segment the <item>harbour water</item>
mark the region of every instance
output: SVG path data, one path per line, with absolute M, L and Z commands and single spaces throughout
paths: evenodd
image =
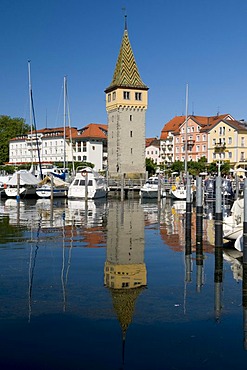
M 163 201 L 159 209 L 156 202 L 143 203 L 139 200 L 114 200 L 90 202 L 62 200 L 21 200 L 1 199 L 0 204 L 0 277 L 1 281 L 0 300 L 0 318 L 1 322 L 0 339 L 0 369 L 108 369 L 142 370 L 175 369 L 245 369 L 247 358 L 245 339 L 247 335 L 247 312 L 243 290 L 243 268 L 240 256 L 228 247 L 215 254 L 214 223 L 210 207 L 206 209 L 203 220 L 203 234 L 199 254 L 196 236 L 196 216 L 194 208 L 191 219 L 191 248 L 189 254 L 185 241 L 185 202 L 173 202 L 169 199 Z

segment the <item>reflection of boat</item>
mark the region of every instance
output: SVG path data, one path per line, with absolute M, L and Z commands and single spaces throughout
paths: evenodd
M 14 173 L 10 180 L 6 183 L 7 187 L 5 188 L 5 192 L 8 198 L 9 197 L 16 197 L 19 195 L 20 197 L 35 196 L 36 194 L 36 190 L 39 180 L 27 170 L 21 170 L 19 171 Z M 19 194 L 18 191 L 18 182 L 19 184 Z
M 39 185 L 36 190 L 36 194 L 40 197 L 43 198 L 50 198 L 52 193 L 54 198 L 57 197 L 66 197 L 69 185 L 69 184 L 57 177 L 53 176 L 52 180 L 51 176 L 46 176 L 39 184 Z M 53 185 L 52 186 L 52 182 L 53 180 Z
M 152 176 L 148 178 L 148 179 L 140 190 L 140 196 L 143 198 L 148 198 L 152 199 L 154 198 L 158 198 L 159 186 L 159 181 L 158 176 Z M 161 197 L 165 197 L 166 195 L 166 191 L 162 189 L 162 187 L 161 186 L 160 193 Z
M 68 192 L 68 198 L 80 198 L 84 199 L 86 198 L 90 199 L 94 199 L 106 197 L 107 193 L 107 185 L 105 177 L 101 176 L 98 172 L 89 167 L 78 167 L 76 175 L 74 179 L 69 187 Z
M 238 281 L 243 279 L 243 266 L 241 261 L 242 253 L 241 253 L 235 249 L 231 250 L 233 249 L 226 250 L 226 248 L 223 252 L 223 258 L 227 261 L 231 263 L 231 269 L 233 273 L 233 277 L 238 283 Z

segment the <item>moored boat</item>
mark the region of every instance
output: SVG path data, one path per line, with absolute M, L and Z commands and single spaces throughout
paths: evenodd
M 36 195 L 37 193 L 38 197 L 45 198 L 49 198 L 53 195 L 54 198 L 61 197 L 66 197 L 68 192 L 69 184 L 62 180 L 54 176 L 52 180 L 51 176 L 46 176 L 39 184 L 36 190 Z
M 84 199 L 93 199 L 102 198 L 106 197 L 107 193 L 107 183 L 105 177 L 101 176 L 98 172 L 89 167 L 78 167 L 77 170 L 76 175 L 74 179 L 70 185 L 68 191 L 68 198 L 73 199 L 79 198 Z
M 162 187 L 160 184 L 160 190 L 159 189 L 159 181 L 158 176 L 152 176 L 150 177 L 149 177 L 143 186 L 140 190 L 140 194 L 141 198 L 152 199 L 158 198 L 158 192 L 160 191 L 160 196 L 163 197 L 167 196 L 166 195 L 166 192 Z
M 4 189 L 7 196 L 8 197 L 15 197 L 19 196 L 22 197 L 26 197 L 35 196 L 36 194 L 36 189 L 39 182 L 39 180 L 27 170 L 22 170 L 15 172 L 11 178 L 6 184 L 6 188 Z
M 234 241 L 234 247 L 239 250 L 241 251 L 242 249 L 243 224 L 244 216 L 244 200 L 245 199 L 242 198 L 235 200 L 231 209 L 231 214 L 223 219 L 223 238 L 227 240 Z

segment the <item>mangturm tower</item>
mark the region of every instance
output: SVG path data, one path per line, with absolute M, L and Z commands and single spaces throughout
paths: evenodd
M 108 171 L 109 177 L 120 177 L 124 175 L 127 177 L 145 177 L 146 170 L 145 167 L 145 140 L 146 112 L 148 101 L 148 87 L 142 82 L 135 60 L 129 39 L 127 28 L 126 15 L 125 18 L 125 27 L 120 50 L 111 84 L 105 89 L 106 97 L 106 107 L 108 118 Z

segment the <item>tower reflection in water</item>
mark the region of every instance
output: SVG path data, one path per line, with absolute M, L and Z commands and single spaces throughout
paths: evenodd
M 143 210 L 138 203 L 126 201 L 124 202 L 115 202 L 109 204 L 107 240 L 107 255 L 104 270 L 104 284 L 111 292 L 114 310 L 116 314 L 122 329 L 123 351 L 123 363 L 124 361 L 124 348 L 127 329 L 131 322 L 133 317 L 136 301 L 140 293 L 147 285 L 147 273 L 146 266 L 144 262 L 144 214 Z

